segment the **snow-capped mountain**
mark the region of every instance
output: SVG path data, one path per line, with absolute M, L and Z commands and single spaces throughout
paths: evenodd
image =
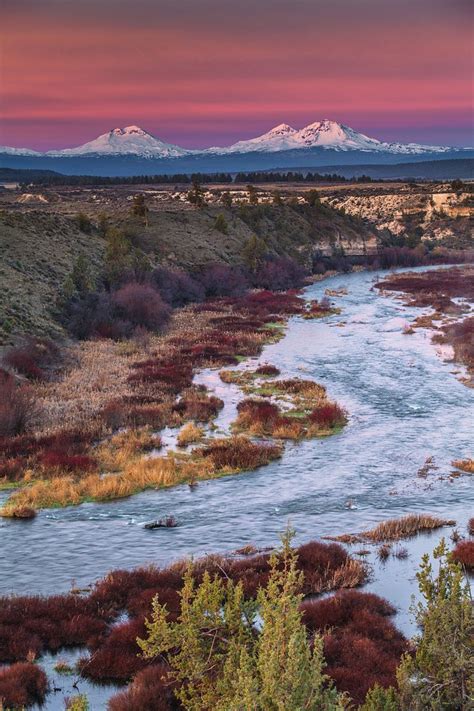
M 343 151 L 385 152 L 395 154 L 443 153 L 453 149 L 439 146 L 426 146 L 413 143 L 409 144 L 391 143 L 383 142 L 360 133 L 349 127 L 331 120 L 326 119 L 312 123 L 298 131 L 286 124 L 281 124 L 268 132 L 256 138 L 238 142 L 228 147 L 207 149 L 209 153 L 220 154 L 258 152 L 274 152 L 286 150 L 319 148 Z
M 227 147 L 213 147 L 206 150 L 206 153 L 220 154 L 233 153 L 244 153 L 256 151 L 274 152 L 286 150 L 290 150 L 298 146 L 294 138 L 298 131 L 286 124 L 282 123 L 264 134 L 253 139 L 245 140 L 240 141 Z
M 115 128 L 93 140 L 77 147 L 50 151 L 42 153 L 28 149 L 0 147 L 0 154 L 7 156 L 50 158 L 100 158 L 173 159 L 188 158 L 196 160 L 233 156 L 237 159 L 248 154 L 266 155 L 298 150 L 321 156 L 331 153 L 349 152 L 371 154 L 375 160 L 376 156 L 416 155 L 459 153 L 466 149 L 414 144 L 390 143 L 369 137 L 341 123 L 326 119 L 309 124 L 305 128 L 297 129 L 283 123 L 275 127 L 266 133 L 255 138 L 239 141 L 229 146 L 190 150 L 163 141 L 137 126 L 128 126 L 124 128 Z
M 0 154 L 15 156 L 35 156 L 39 157 L 45 154 L 30 149 L 24 148 L 18 148 L 6 146 L 0 146 Z
M 78 156 L 124 156 L 128 155 L 152 158 L 168 158 L 179 157 L 193 153 L 192 151 L 164 142 L 137 126 L 132 125 L 124 128 L 116 128 L 83 145 L 73 148 L 48 151 L 45 155 L 56 157 Z

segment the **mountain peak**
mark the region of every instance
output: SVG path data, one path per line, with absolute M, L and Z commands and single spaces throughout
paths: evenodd
M 293 128 L 287 124 L 283 123 L 281 123 L 269 131 L 267 135 L 280 135 L 296 133 L 296 129 Z
M 104 155 L 117 156 L 133 156 L 149 158 L 173 158 L 194 153 L 194 151 L 190 151 L 175 145 L 167 143 L 154 136 L 138 126 L 132 125 L 124 127 L 117 127 L 89 142 L 77 147 L 58 151 L 49 151 L 47 155 L 62 156 Z
M 110 133 L 116 135 L 128 136 L 129 135 L 151 136 L 151 134 L 139 127 L 135 125 L 130 125 L 132 126 L 127 126 L 123 128 L 117 128 L 113 129 Z

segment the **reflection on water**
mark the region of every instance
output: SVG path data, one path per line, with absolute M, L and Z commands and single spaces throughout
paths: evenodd
M 72 581 L 82 586 L 104 575 L 110 569 L 154 563 L 163 564 L 185 555 L 234 550 L 250 542 L 262 546 L 274 544 L 289 518 L 296 531 L 298 542 L 329 534 L 363 530 L 384 519 L 418 510 L 456 519 L 462 532 L 473 506 L 472 478 L 447 479 L 452 459 L 467 455 L 472 436 L 473 394 L 450 373 L 454 366 L 439 359 L 427 333 L 403 334 L 404 322 L 421 311 L 407 308 L 394 298 L 381 297 L 371 286 L 380 273 L 358 273 L 335 277 L 307 288 L 307 297 L 320 299 L 326 287 L 348 287 L 348 294 L 336 300 L 343 313 L 320 322 L 293 318 L 284 339 L 266 348 L 259 361 L 270 361 L 279 367 L 283 376 L 314 378 L 327 386 L 330 396 L 344 405 L 350 414 L 349 425 L 337 436 L 287 445 L 283 459 L 254 472 L 202 483 L 193 491 L 186 486 L 142 494 L 106 505 L 86 504 L 76 508 L 43 511 L 32 522 L 0 521 L 1 558 L 1 593 L 49 592 L 68 591 Z M 405 631 L 412 631 L 405 612 L 413 588 L 414 569 L 423 550 L 430 549 L 439 536 L 422 536 L 409 544 L 410 556 L 406 561 L 392 559 L 382 568 L 376 564 L 371 589 L 381 593 L 403 609 L 398 621 Z M 227 403 L 216 424 L 224 429 L 234 417 L 238 391 L 234 386 L 224 386 L 213 371 L 201 374 L 198 381 L 210 384 Z M 142 523 L 172 513 L 181 525 L 174 529 L 144 530 Z M 425 480 L 415 476 L 427 457 L 433 456 L 438 469 Z M 348 497 L 355 503 L 352 509 L 345 508 Z

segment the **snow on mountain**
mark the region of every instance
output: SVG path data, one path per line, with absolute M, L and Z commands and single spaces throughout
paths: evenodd
M 45 154 L 29 149 L 25 148 L 17 148 L 5 146 L 0 146 L 0 154 L 12 155 L 21 156 L 41 156 Z
M 191 154 L 195 152 L 164 142 L 137 126 L 132 125 L 124 128 L 116 128 L 91 141 L 77 147 L 60 150 L 54 150 L 46 152 L 47 156 L 61 157 L 66 156 L 122 156 L 129 155 L 150 158 L 173 158 Z
M 256 138 L 238 142 L 228 147 L 207 149 L 209 153 L 223 154 L 236 153 L 245 153 L 254 151 L 263 152 L 272 152 L 295 149 L 301 149 L 324 148 L 339 151 L 348 151 L 352 150 L 401 154 L 415 154 L 445 152 L 453 149 L 445 147 L 433 146 L 426 146 L 415 144 L 386 143 L 360 133 L 349 127 L 331 120 L 325 119 L 313 123 L 299 130 L 293 128 L 285 124 L 281 124 L 268 132 Z
M 186 149 L 176 145 L 164 142 L 137 126 L 128 126 L 124 128 L 116 128 L 81 146 L 59 150 L 51 150 L 46 153 L 42 153 L 28 149 L 0 147 L 0 154 L 23 156 L 62 157 L 114 157 L 126 156 L 149 159 L 174 158 L 193 155 L 197 156 L 260 153 L 274 153 L 291 150 L 312 149 L 322 149 L 338 151 L 354 151 L 408 155 L 436 154 L 464 150 L 447 147 L 415 144 L 390 143 L 366 136 L 345 125 L 324 118 L 298 130 L 284 123 L 255 138 L 239 141 L 229 146 L 195 150 Z
M 268 152 L 274 152 L 288 150 L 299 147 L 294 138 L 298 131 L 286 124 L 282 123 L 264 134 L 253 139 L 245 140 L 240 141 L 228 147 L 213 147 L 206 150 L 205 153 L 223 154 L 232 153 L 246 153 L 255 151 Z

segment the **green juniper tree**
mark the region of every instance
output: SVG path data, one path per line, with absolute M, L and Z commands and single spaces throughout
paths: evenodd
M 226 235 L 228 231 L 228 227 L 227 222 L 223 213 L 219 213 L 215 219 L 214 228 Z
M 170 677 L 178 682 L 177 697 L 187 711 L 200 711 L 211 708 L 217 711 L 337 711 L 347 708 L 347 698 L 335 690 L 324 672 L 323 641 L 317 634 L 310 646 L 299 608 L 301 600 L 302 574 L 297 568 L 297 554 L 291 547 L 292 532 L 288 531 L 283 537 L 283 549 L 271 557 L 271 572 L 267 588 L 260 590 L 255 601 L 245 599 L 241 584 L 204 574 L 202 582 L 198 587 L 193 579 L 192 564 L 187 570 L 181 595 L 181 612 L 176 622 L 168 622 L 166 607 L 155 598 L 153 603 L 152 618 L 146 622 L 148 637 L 137 641 L 146 658 L 165 657 L 171 666 Z
M 251 272 L 255 272 L 261 264 L 267 249 L 264 241 L 255 235 L 251 235 L 245 243 L 242 250 L 242 257 L 245 264 Z
M 422 633 L 414 640 L 416 647 L 415 653 L 404 655 L 397 671 L 397 688 L 384 689 L 376 685 L 368 692 L 365 702 L 361 707 L 361 711 L 471 711 L 474 707 L 474 621 L 469 584 L 464 579 L 461 566 L 453 560 L 443 539 L 433 553 L 434 559 L 439 561 L 439 568 L 436 575 L 428 554 L 424 555 L 417 576 L 422 599 L 411 608 Z
M 187 197 L 190 203 L 196 205 L 196 207 L 201 208 L 205 206 L 206 204 L 203 190 L 200 184 L 197 180 L 193 180 L 193 185 L 192 189 L 188 192 Z
M 122 230 L 115 228 L 111 228 L 107 231 L 106 238 L 107 243 L 105 251 L 105 275 L 109 284 L 113 285 L 119 281 L 122 274 L 127 270 L 131 268 L 132 262 L 132 243 Z
M 319 192 L 314 189 L 310 189 L 305 195 L 306 202 L 312 207 L 316 206 L 320 204 L 320 199 Z
M 439 561 L 439 568 L 436 576 L 428 555 L 423 556 L 420 570 L 417 574 L 422 600 L 413 607 L 415 618 L 422 631 L 421 635 L 416 639 L 416 652 L 414 656 L 405 655 L 397 673 L 402 709 L 413 711 L 437 710 L 454 711 L 467 711 L 474 708 L 474 618 L 469 584 L 465 581 L 462 567 L 454 561 L 443 539 L 433 553 L 434 559 Z

